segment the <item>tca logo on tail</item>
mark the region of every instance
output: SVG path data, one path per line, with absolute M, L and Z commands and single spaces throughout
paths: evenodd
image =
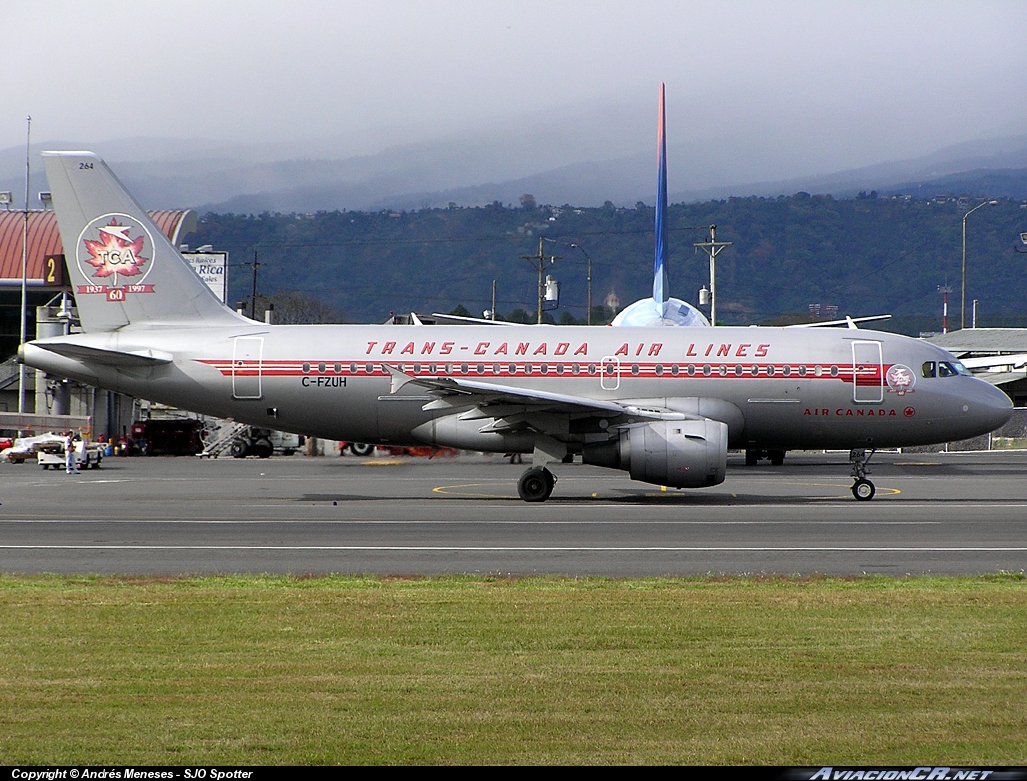
M 144 224 L 127 214 L 113 213 L 98 217 L 89 222 L 81 233 L 76 250 L 76 262 L 84 277 L 99 280 L 96 284 L 78 285 L 77 294 L 103 294 L 109 302 L 123 302 L 128 294 L 154 293 L 154 285 L 144 283 L 151 270 L 154 244 L 153 239 Z M 119 286 L 119 277 L 132 281 Z

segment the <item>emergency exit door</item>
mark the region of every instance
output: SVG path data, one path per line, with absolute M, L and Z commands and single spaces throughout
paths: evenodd
M 233 397 L 237 399 L 259 399 L 262 395 L 261 379 L 262 369 L 262 357 L 263 337 L 235 337 L 234 344 L 232 369 Z

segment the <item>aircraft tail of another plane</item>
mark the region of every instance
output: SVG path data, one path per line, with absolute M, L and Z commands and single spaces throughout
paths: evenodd
M 655 252 L 653 298 L 655 302 L 658 316 L 662 318 L 667 316 L 668 282 L 668 274 L 666 266 L 666 216 L 668 196 L 667 190 L 666 130 L 665 107 L 665 85 L 661 83 L 660 88 L 658 130 L 658 169 L 657 198 L 655 212 Z
M 222 304 L 130 194 L 100 157 L 90 152 L 44 152 L 42 153 L 83 331 L 113 331 L 123 327 L 200 326 L 231 325 L 248 321 Z

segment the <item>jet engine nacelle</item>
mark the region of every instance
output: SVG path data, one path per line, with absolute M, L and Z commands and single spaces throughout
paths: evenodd
M 655 421 L 622 429 L 618 439 L 603 443 L 585 445 L 583 452 L 583 463 L 627 470 L 633 479 L 655 484 L 683 488 L 706 487 L 719 484 L 725 480 L 728 426 L 720 421 L 702 420 Z

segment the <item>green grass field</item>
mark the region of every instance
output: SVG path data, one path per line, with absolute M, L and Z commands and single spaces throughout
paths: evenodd
M 984 764 L 1027 764 L 1027 579 L 1003 575 L 983 578 L 721 579 L 606 580 L 447 578 L 420 579 L 239 577 L 160 580 L 0 576 L 0 764 L 132 763 L 137 764 L 415 763 Z

